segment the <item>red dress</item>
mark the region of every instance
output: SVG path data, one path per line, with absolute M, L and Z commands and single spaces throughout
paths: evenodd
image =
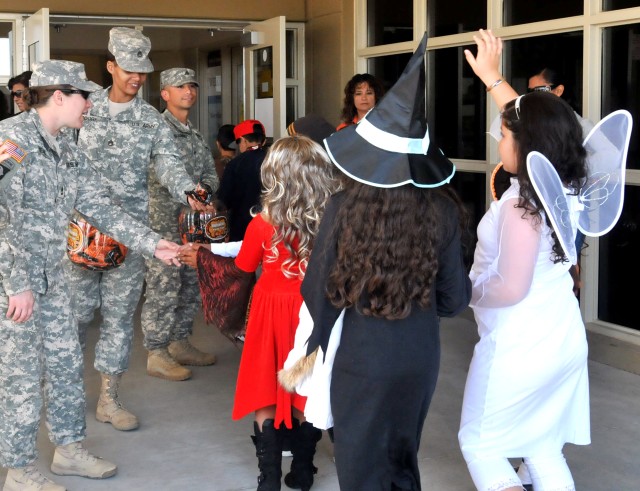
M 258 215 L 250 223 L 246 231 L 243 243 L 235 262 L 238 267 L 247 272 L 253 272 L 262 263 L 262 272 L 254 288 L 251 302 L 243 352 L 241 358 L 232 417 L 236 420 L 264 407 L 276 405 L 276 414 L 274 424 L 276 428 L 283 422 L 291 429 L 291 406 L 303 412 L 307 398 L 286 392 L 277 381 L 277 373 L 283 366 L 286 358 L 293 347 L 302 299 L 300 291 L 301 281 L 298 277 L 288 279 L 282 272 L 281 265 L 290 255 L 282 243 L 278 245 L 279 256 L 275 261 L 269 260 L 271 239 L 274 233 L 274 227 Z M 297 272 L 297 263 L 292 270 Z

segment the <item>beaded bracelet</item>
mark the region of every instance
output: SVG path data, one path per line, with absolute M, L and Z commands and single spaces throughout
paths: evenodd
M 498 86 L 506 80 L 503 78 L 499 78 L 501 79 L 498 79 L 492 84 L 486 88 L 486 92 L 488 93 L 489 92 L 493 89 Z

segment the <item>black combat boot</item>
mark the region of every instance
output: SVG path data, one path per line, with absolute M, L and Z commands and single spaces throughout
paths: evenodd
M 285 477 L 284 482 L 290 488 L 305 491 L 309 491 L 314 481 L 314 476 L 317 472 L 317 468 L 313 464 L 313 460 L 316 450 L 316 445 L 322 436 L 322 432 L 306 421 L 300 425 L 298 421 L 294 419 L 291 434 L 291 443 L 293 458 L 291 465 L 291 470 Z
M 257 491 L 280 491 L 281 487 L 281 479 L 282 441 L 280 431 L 275 428 L 273 419 L 268 419 L 263 422 L 261 433 L 257 422 L 254 422 L 254 430 L 255 436 L 251 436 L 256 448 L 256 454 L 260 471 L 258 478 L 258 486 Z

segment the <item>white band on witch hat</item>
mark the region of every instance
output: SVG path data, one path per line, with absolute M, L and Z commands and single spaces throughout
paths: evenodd
M 370 144 L 387 151 L 405 154 L 419 154 L 426 155 L 430 144 L 430 140 L 428 128 L 423 139 L 401 137 L 379 129 L 370 122 L 365 117 L 358 123 L 355 131 Z

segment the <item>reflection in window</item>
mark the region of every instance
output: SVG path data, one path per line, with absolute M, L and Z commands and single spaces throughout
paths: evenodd
M 632 115 L 635 123 L 640 120 L 640 24 L 606 28 L 603 32 L 603 81 L 602 112 L 603 116 L 617 109 L 627 109 Z M 627 168 L 632 169 L 640 169 L 640 146 L 638 125 L 634 124 L 632 133 L 627 162 Z
M 256 50 L 253 53 L 254 58 L 255 88 L 255 98 L 257 99 L 273 97 L 273 67 L 272 56 L 273 48 L 269 46 L 264 48 Z
M 640 330 L 640 317 L 637 311 L 637 305 L 638 301 L 637 288 L 629 288 L 628 283 L 630 278 L 637 279 L 640 274 L 640 262 L 637 255 L 640 250 L 640 186 L 626 186 L 624 207 L 619 221 L 612 231 L 600 239 L 599 262 L 598 317 L 604 321 L 622 325 L 634 329 Z M 584 253 L 589 254 L 588 247 Z
M 603 10 L 606 11 L 627 8 L 636 7 L 640 6 L 640 0 L 604 0 Z
M 428 32 L 430 37 L 449 35 L 465 32 L 471 32 L 485 27 L 487 23 L 487 3 L 478 1 L 450 0 L 429 0 L 427 3 L 427 18 Z
M 396 0 L 392 2 L 385 0 L 367 0 L 367 29 L 368 33 L 367 46 L 374 46 L 409 41 L 413 41 L 413 0 Z
M 285 50 L 286 56 L 286 77 L 291 79 L 296 78 L 296 70 L 295 72 L 297 66 L 296 59 L 297 48 L 296 43 L 296 31 L 293 29 L 287 29 L 285 34 L 286 46 Z
M 477 238 L 477 227 L 480 220 L 485 213 L 486 209 L 485 183 L 486 175 L 482 173 L 461 172 L 457 170 L 451 182 L 452 187 L 455 189 L 462 200 L 467 211 L 470 215 L 470 222 L 465 231 L 466 233 L 463 239 L 465 264 L 470 268 L 473 261 L 473 254 Z
M 367 61 L 368 67 L 367 72 L 376 77 L 382 82 L 385 93 L 393 86 L 398 79 L 412 55 L 412 53 L 401 53 L 403 54 L 392 55 L 370 58 Z
M 486 114 L 486 88 L 473 73 L 465 59 L 462 47 L 433 50 L 428 52 L 428 87 L 427 92 L 429 113 L 428 118 L 438 144 L 448 158 L 455 158 L 482 160 L 486 159 Z
M 286 89 L 286 105 L 285 103 L 286 110 L 285 123 L 287 127 L 293 122 L 297 119 L 297 88 L 288 86 Z
M 584 0 L 537 0 L 533 1 L 513 0 L 504 0 L 504 25 L 515 25 L 581 15 L 583 14 Z
M 506 44 L 507 77 L 512 85 L 519 94 L 525 93 L 528 86 L 528 79 L 532 76 L 538 74 L 545 68 L 554 70 L 557 75 L 557 81 L 565 87 L 562 96 L 577 112 L 582 115 L 582 88 L 583 66 L 582 60 L 583 40 L 583 32 L 571 32 L 561 34 L 533 37 L 524 39 L 509 41 Z

